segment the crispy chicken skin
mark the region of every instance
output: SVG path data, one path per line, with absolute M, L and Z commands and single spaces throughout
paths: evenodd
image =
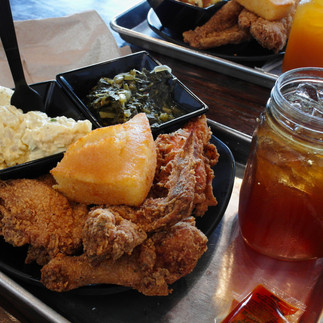
M 81 234 L 85 219 L 88 213 L 88 208 L 84 205 L 71 203 L 62 195 L 50 187 L 46 182 L 30 179 L 19 179 L 0 182 L 0 232 L 4 237 L 5 241 L 15 246 L 21 246 L 25 244 L 31 244 L 32 248 L 28 257 L 28 262 L 35 260 L 41 264 L 49 258 L 55 257 L 57 253 L 62 252 L 68 254 L 72 254 L 81 248 Z
M 155 184 L 152 190 L 154 194 L 160 189 L 165 189 L 169 191 L 172 185 L 173 177 L 172 172 L 177 168 L 176 155 L 179 151 L 187 149 L 186 145 L 191 134 L 194 139 L 190 144 L 194 146 L 191 151 L 191 156 L 186 156 L 195 160 L 194 169 L 195 184 L 194 207 L 193 213 L 197 216 L 202 216 L 206 211 L 208 207 L 217 205 L 217 201 L 213 194 L 212 185 L 214 174 L 211 168 L 217 164 L 219 156 L 215 146 L 209 142 L 211 137 L 211 131 L 207 125 L 206 116 L 202 115 L 201 117 L 197 118 L 190 122 L 183 128 L 171 134 L 163 135 L 158 136 L 156 141 L 157 153 L 157 170 L 155 176 Z
M 98 261 L 107 257 L 113 260 L 120 258 L 125 253 L 130 254 L 135 247 L 143 242 L 147 237 L 147 233 L 134 223 L 110 212 L 108 209 L 103 209 L 100 208 L 90 211 L 82 233 L 83 247 L 84 251 L 89 258 L 93 260 Z
M 171 291 L 168 286 L 180 278 L 190 273 L 194 268 L 198 260 L 206 250 L 207 239 L 203 233 L 195 227 L 195 225 L 189 221 L 185 221 L 176 224 L 167 230 L 155 233 L 136 248 L 130 256 L 125 255 L 116 261 L 111 260 L 105 260 L 94 265 L 89 262 L 86 255 L 76 256 L 59 256 L 52 260 L 42 268 L 41 275 L 43 284 L 49 289 L 60 292 L 70 290 L 85 285 L 102 283 L 107 284 L 116 284 L 131 287 L 146 295 L 150 295 L 159 296 L 168 295 Z
M 157 155 L 157 165 L 154 184 L 147 199 L 139 208 L 124 206 L 101 206 L 94 210 L 95 217 L 91 216 L 86 222 L 83 232 L 83 238 L 84 250 L 92 259 L 106 257 L 116 259 L 122 255 L 122 251 L 130 253 L 134 247 L 142 242 L 145 237 L 143 232 L 150 233 L 170 226 L 188 217 L 193 213 L 197 216 L 202 216 L 207 210 L 209 206 L 217 204 L 212 189 L 213 172 L 211 168 L 217 161 L 219 156 L 214 145 L 209 144 L 211 133 L 207 125 L 205 115 L 192 122 L 188 123 L 186 127 L 171 134 L 161 135 L 156 139 Z M 100 234 L 98 239 L 94 238 L 93 232 L 102 232 L 102 227 L 105 227 L 105 234 Z M 117 246 L 118 239 L 112 239 L 119 232 L 119 246 Z M 118 225 L 119 218 L 123 219 L 122 224 Z M 111 222 L 116 223 L 111 226 Z M 118 252 L 114 253 L 115 248 Z
M 295 0 L 294 5 L 289 14 L 285 17 L 279 20 L 273 21 L 269 21 L 251 12 L 246 9 L 242 10 L 238 20 L 239 27 L 244 30 L 250 32 L 251 36 L 263 47 L 267 49 L 271 50 L 277 53 L 283 49 L 287 42 L 290 31 L 292 25 L 293 19 L 299 0 Z
M 243 8 L 237 1 L 229 1 L 224 5 L 202 26 L 197 27 L 193 30 L 185 31 L 183 35 L 184 42 L 189 43 L 189 45 L 195 48 L 204 49 L 230 44 L 236 44 L 250 39 L 250 34 L 242 29 L 238 28 L 237 23 L 238 17 Z

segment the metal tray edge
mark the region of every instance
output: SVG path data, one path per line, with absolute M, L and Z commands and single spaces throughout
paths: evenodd
M 30 311 L 26 312 L 28 309 L 32 308 L 34 313 L 33 312 L 32 318 L 33 320 L 37 319 L 41 319 L 43 322 L 48 321 L 48 322 L 61 323 L 69 322 L 69 321 L 41 301 L 29 292 L 6 275 L 0 271 L 0 288 L 6 290 L 6 294 L 1 296 L 11 301 L 14 300 L 14 305 L 22 304 L 25 306 L 20 306 L 20 310 L 27 316 L 30 317 Z

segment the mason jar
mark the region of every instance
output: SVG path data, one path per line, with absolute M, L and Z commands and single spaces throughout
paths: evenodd
M 292 260 L 303 260 L 323 257 L 323 68 L 301 68 L 288 71 L 279 77 L 273 88 L 265 110 L 261 115 L 258 126 L 253 136 L 250 154 L 245 171 L 240 193 L 238 217 L 242 236 L 247 244 L 260 253 L 279 259 Z

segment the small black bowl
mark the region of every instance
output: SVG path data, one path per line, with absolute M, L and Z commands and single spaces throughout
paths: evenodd
M 74 102 L 87 117 L 96 127 L 100 127 L 104 126 L 94 114 L 86 105 L 85 100 L 86 96 L 97 83 L 101 77 L 106 77 L 113 78 L 116 74 L 127 72 L 133 69 L 141 70 L 145 68 L 150 71 L 160 64 L 144 51 L 132 54 L 97 64 L 74 70 L 62 73 L 57 75 L 57 82 L 64 88 L 66 92 Z M 193 118 L 206 112 L 208 108 L 205 104 L 173 75 L 169 82 L 172 89 L 172 97 L 176 104 L 184 111 L 184 115 L 171 120 L 151 127 L 153 134 L 159 133 L 165 130 L 170 131 L 184 123 L 189 119 Z
M 66 94 L 58 83 L 54 81 L 47 82 L 40 82 L 30 86 L 40 94 L 45 105 L 45 112 L 49 117 L 64 116 L 78 120 L 84 120 L 86 117 Z M 59 153 L 53 155 L 35 160 L 20 164 L 0 170 L 0 180 L 5 180 L 11 178 L 30 178 L 38 176 L 42 173 L 46 173 L 51 169 L 56 166 L 57 162 L 61 160 L 63 156 L 63 153 Z
M 148 2 L 153 10 L 154 10 L 162 25 L 174 33 L 181 34 L 185 31 L 189 30 L 202 25 L 206 23 L 215 13 L 218 9 L 224 5 L 228 1 L 220 1 L 208 7 L 203 8 L 175 0 L 148 0 Z

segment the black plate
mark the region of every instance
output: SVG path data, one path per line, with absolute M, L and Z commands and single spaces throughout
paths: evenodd
M 197 227 L 208 236 L 211 234 L 222 218 L 228 203 L 231 196 L 235 175 L 235 163 L 234 158 L 229 148 L 220 140 L 212 135 L 211 142 L 215 144 L 220 155 L 217 165 L 213 168 L 215 176 L 213 183 L 213 191 L 218 201 L 218 205 L 214 207 L 210 207 L 204 216 L 197 219 Z M 14 247 L 4 241 L 3 237 L 0 237 L 0 269 L 9 275 L 31 284 L 45 288 L 40 281 L 40 271 L 41 267 L 35 264 L 30 264 L 26 265 L 24 262 L 26 255 L 27 247 Z M 130 289 L 126 287 L 113 285 L 90 285 L 73 290 L 67 293 L 86 295 L 95 295 L 105 294 L 105 295 L 118 293 Z
M 235 45 L 226 45 L 218 47 L 213 49 L 205 50 L 201 50 L 193 48 L 183 41 L 182 34 L 173 31 L 163 26 L 160 21 L 153 9 L 149 9 L 147 16 L 147 22 L 150 28 L 157 34 L 168 41 L 176 44 L 182 46 L 216 56 L 225 59 L 237 62 L 264 62 L 268 60 L 284 54 L 283 50 L 280 53 L 276 54 L 269 50 L 265 49 L 261 46 L 254 40 Z
M 158 17 L 163 26 L 176 33 L 181 33 L 187 30 L 195 28 L 196 26 L 200 26 L 207 22 L 214 14 L 215 12 L 227 2 L 227 0 L 218 2 L 205 8 L 203 8 L 180 1 L 176 0 L 147 0 L 151 7 L 154 11 Z

